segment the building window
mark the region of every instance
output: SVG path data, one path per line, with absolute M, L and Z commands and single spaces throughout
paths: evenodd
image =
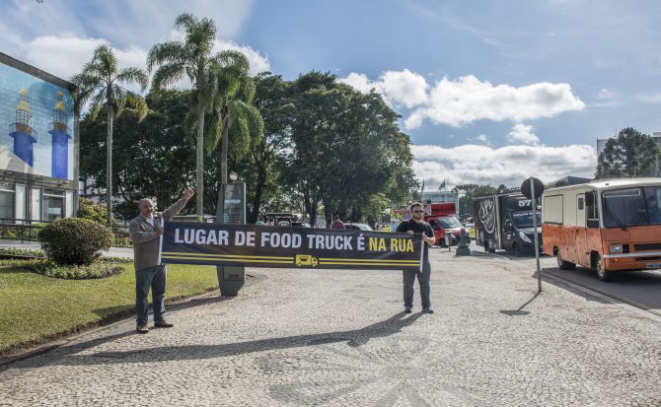
M 44 189 L 43 198 L 43 213 L 42 220 L 49 222 L 62 218 L 64 215 L 64 203 L 65 193 L 63 190 L 51 189 Z
M 0 223 L 14 223 L 15 196 L 15 188 L 14 183 L 0 182 Z

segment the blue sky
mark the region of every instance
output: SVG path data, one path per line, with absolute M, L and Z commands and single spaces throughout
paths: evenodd
M 172 25 L 176 16 L 185 11 L 213 18 L 219 28 L 217 49 L 234 48 L 247 52 L 255 72 L 269 70 L 290 80 L 310 70 L 329 71 L 360 91 L 377 90 L 402 117 L 401 128 L 412 137 L 416 173 L 430 188 L 446 179 L 450 185 L 469 182 L 516 185 L 530 174 L 548 181 L 567 175 L 592 176 L 596 161 L 595 140 L 613 135 L 629 125 L 649 135 L 661 130 L 661 38 L 661 4 L 655 1 L 565 0 L 453 1 L 393 0 L 279 1 L 177 0 L 145 1 L 45 0 L 43 4 L 28 0 L 3 1 L 0 50 L 66 79 L 88 60 L 95 46 L 106 42 L 115 48 L 123 65 L 144 66 L 144 54 L 155 42 L 181 38 Z

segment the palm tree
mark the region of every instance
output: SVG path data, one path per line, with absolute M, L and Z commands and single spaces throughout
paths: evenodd
M 136 82 L 144 92 L 148 85 L 148 76 L 143 70 L 133 67 L 120 70 L 115 56 L 111 48 L 105 45 L 101 45 L 95 50 L 91 61 L 86 64 L 81 73 L 73 76 L 70 81 L 78 87 L 78 97 L 79 109 L 86 100 L 91 97 L 90 117 L 93 121 L 104 108 L 107 115 L 107 175 L 107 218 L 108 226 L 111 226 L 112 212 L 112 170 L 113 120 L 121 115 L 125 107 L 129 105 L 136 109 L 140 122 L 147 116 L 148 108 L 145 100 L 141 95 L 129 91 L 119 86 L 119 83 L 131 84 Z
M 217 79 L 213 72 L 216 66 L 220 61 L 220 54 L 211 56 L 216 30 L 213 20 L 206 18 L 200 20 L 190 14 L 185 13 L 178 16 L 175 22 L 175 27 L 183 27 L 185 31 L 185 42 L 174 41 L 157 44 L 150 50 L 147 59 L 147 66 L 149 73 L 156 65 L 160 65 L 154 74 L 152 81 L 152 92 L 156 93 L 165 87 L 180 80 L 186 75 L 193 84 L 190 114 L 196 119 L 197 135 L 196 168 L 196 208 L 198 221 L 201 221 L 203 210 L 203 175 L 205 115 L 211 111 L 217 91 L 216 83 Z M 216 128 L 207 126 L 209 132 L 216 132 Z
M 210 126 L 217 129 L 216 135 L 220 135 L 221 147 L 221 185 L 227 184 L 227 170 L 229 139 L 232 138 L 236 158 L 239 159 L 246 154 L 250 146 L 258 143 L 264 131 L 264 124 L 259 110 L 252 105 L 256 89 L 255 82 L 249 75 L 249 63 L 245 55 L 237 51 L 222 51 L 220 55 L 220 63 L 214 67 L 214 73 L 217 78 L 218 89 Z M 207 143 L 208 152 L 216 148 L 218 137 Z

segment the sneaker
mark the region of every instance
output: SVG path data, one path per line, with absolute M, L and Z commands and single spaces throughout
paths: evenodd
M 147 334 L 149 331 L 148 327 L 145 325 L 141 325 L 143 326 L 138 326 L 136 329 L 137 332 L 141 334 Z
M 156 327 L 166 328 L 170 328 L 174 326 L 172 323 L 169 323 L 165 321 L 159 321 L 161 322 L 157 322 L 153 325 Z
M 423 313 L 432 314 L 434 313 L 433 309 L 429 308 L 424 308 L 422 311 Z
M 404 312 L 408 314 L 412 313 L 412 308 L 410 307 L 405 307 L 405 311 Z

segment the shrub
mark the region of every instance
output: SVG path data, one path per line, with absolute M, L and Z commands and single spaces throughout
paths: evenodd
M 112 235 L 108 228 L 91 220 L 76 218 L 64 218 L 51 223 L 40 231 L 39 236 L 44 252 L 54 263 L 62 265 L 88 265 L 100 256 L 99 249 L 109 249 L 112 241 Z

